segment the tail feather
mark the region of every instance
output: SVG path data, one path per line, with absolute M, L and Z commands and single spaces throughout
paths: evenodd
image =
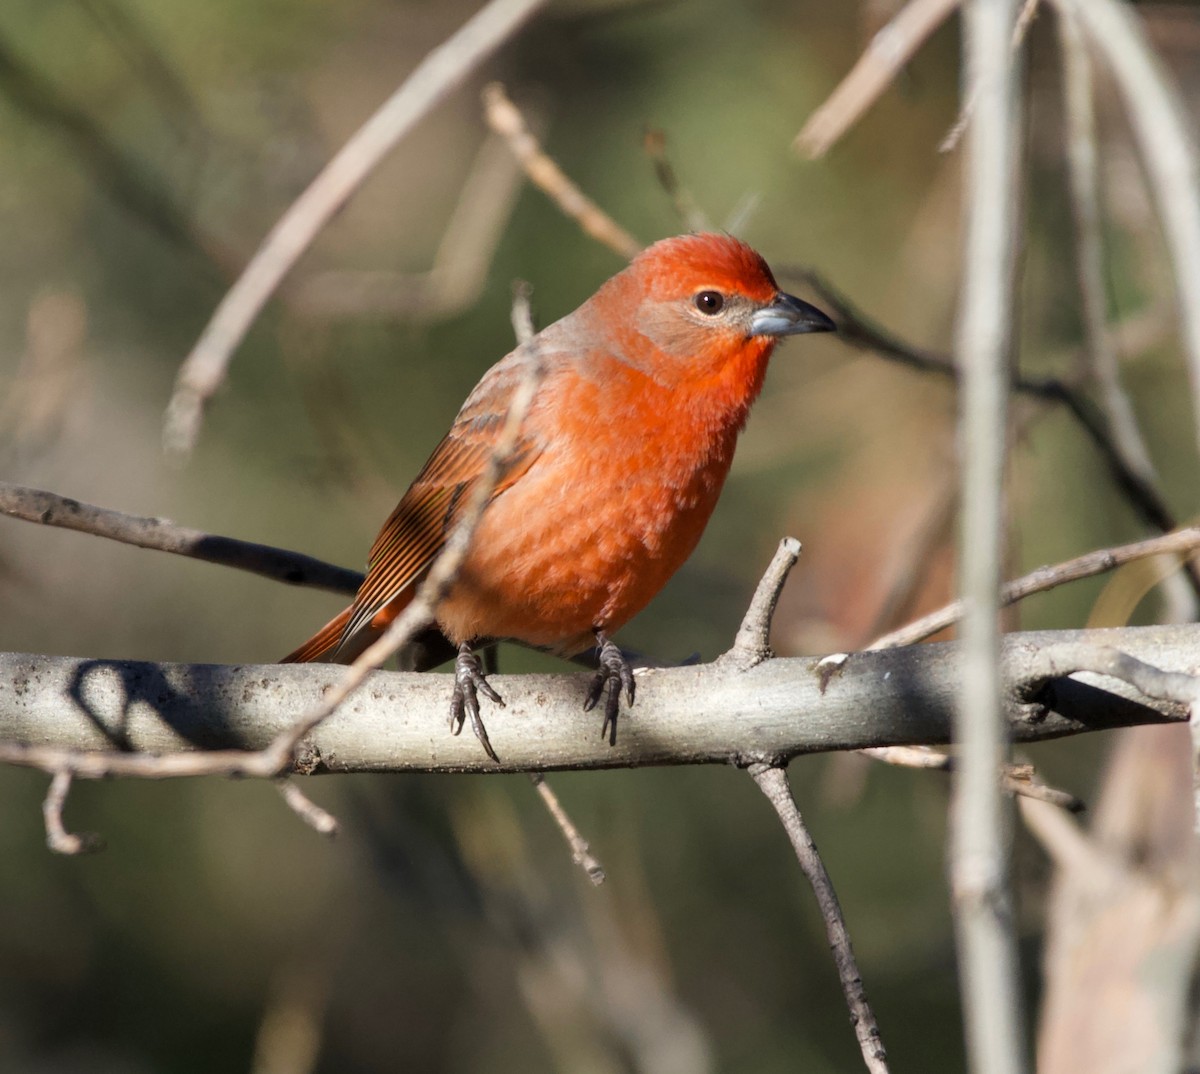
M 345 628 L 350 619 L 354 606 L 349 606 L 323 627 L 312 637 L 298 648 L 283 658 L 279 663 L 311 662 L 319 660 L 337 649 L 342 641 Z

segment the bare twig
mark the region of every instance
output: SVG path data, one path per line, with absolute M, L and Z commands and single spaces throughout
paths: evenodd
M 528 19 L 545 0 L 490 0 L 468 22 L 425 57 L 402 85 L 339 151 L 276 224 L 235 285 L 228 292 L 178 373 L 174 395 L 168 405 L 164 431 L 164 445 L 171 454 L 187 455 L 197 439 L 205 405 L 223 381 L 231 355 L 275 289 L 319 233 L 377 165 L 420 120 Z
M 642 249 L 642 244 L 618 224 L 581 191 L 578 187 L 544 151 L 529 129 L 520 112 L 510 100 L 501 84 L 493 83 L 484 88 L 483 95 L 486 119 L 491 129 L 505 138 L 531 181 L 552 199 L 564 214 L 576 221 L 584 232 L 624 258 L 631 259 Z
M 923 43 L 959 5 L 959 0 L 910 0 L 895 18 L 875 34 L 863 55 L 826 101 L 816 109 L 795 139 L 794 148 L 812 158 L 823 156 L 876 100 Z
M 969 94 L 976 100 L 965 170 L 967 198 L 962 296 L 956 350 L 962 373 L 959 420 L 962 467 L 959 575 L 963 603 L 963 666 L 955 725 L 960 764 L 952 780 L 950 871 L 970 1069 L 978 1074 L 1017 1074 L 1025 1068 L 1017 954 L 1008 877 L 1008 824 L 996 774 L 1008 753 L 1001 711 L 1002 684 L 997 608 L 1002 557 L 1008 366 L 1011 357 L 1016 226 L 1015 140 L 1018 127 L 1016 59 L 1009 42 L 1015 15 L 1014 0 L 965 0 L 964 14 Z
M 1122 95 L 1142 154 L 1163 225 L 1162 232 L 1172 259 L 1183 346 L 1189 371 L 1196 436 L 1200 446 L 1200 162 L 1188 112 L 1164 67 L 1148 42 L 1143 25 L 1131 5 L 1110 0 L 1055 0 L 1057 6 L 1072 13 L 1087 33 L 1096 49 L 1106 58 Z
M 869 1005 L 851 945 L 850 938 L 832 882 L 798 808 L 789 786 L 785 768 L 776 765 L 754 764 L 748 768 L 749 773 L 775 809 L 792 845 L 798 861 L 816 896 L 842 987 L 866 1067 L 873 1074 L 888 1074 L 886 1054 L 873 1013 Z
M 1066 583 L 1108 572 L 1130 562 L 1154 556 L 1167 555 L 1187 557 L 1200 549 L 1200 527 L 1192 527 L 1162 536 L 1121 546 L 1093 551 L 1062 563 L 1041 567 L 1022 577 L 1006 583 L 1000 588 L 1000 606 L 1008 606 L 1036 593 L 1044 592 Z M 963 615 L 962 601 L 956 601 L 876 640 L 868 648 L 873 649 L 895 648 L 915 643 L 957 623 Z
M 564 809 L 556 794 L 545 780 L 544 774 L 537 772 L 530 772 L 529 777 L 544 804 L 561 831 L 572 853 L 572 860 L 583 869 L 592 885 L 598 886 L 604 882 L 606 875 L 603 867 L 596 857 L 591 853 L 589 845 Z
M 764 575 L 760 580 L 730 650 L 720 658 L 743 668 L 750 668 L 773 656 L 769 641 L 771 622 L 781 593 L 790 572 L 800 556 L 801 544 L 796 538 L 788 537 L 782 540 Z
M 167 552 L 255 573 L 274 580 L 354 595 L 362 581 L 361 573 L 336 566 L 297 552 L 216 535 L 178 525 L 165 519 L 130 515 L 84 503 L 46 491 L 0 481 L 0 514 L 30 522 L 69 529 L 148 549 Z
M 63 819 L 63 811 L 73 778 L 70 769 L 60 768 L 55 771 L 43 805 L 43 814 L 48 848 L 53 852 L 71 856 L 103 849 L 103 842 L 99 837 L 90 833 L 77 834 L 67 831 Z
M 338 820 L 330 813 L 309 799 L 292 780 L 285 777 L 277 781 L 276 784 L 286 804 L 303 822 L 320 834 L 332 838 L 338 834 L 340 827 Z
M 1068 792 L 1047 786 L 1040 781 L 1032 765 L 1023 763 L 1003 765 L 1000 776 L 1002 788 L 1013 795 L 1045 801 L 1072 812 L 1082 812 L 1086 807 L 1082 800 Z M 864 749 L 858 752 L 875 760 L 895 766 L 949 772 L 954 769 L 954 758 L 949 754 L 924 746 L 891 746 Z

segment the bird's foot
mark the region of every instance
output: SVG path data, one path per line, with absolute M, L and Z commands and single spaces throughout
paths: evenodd
M 607 737 L 611 745 L 615 745 L 621 692 L 624 688 L 629 706 L 633 705 L 635 697 L 635 682 L 632 668 L 619 648 L 602 631 L 596 630 L 598 669 L 592 682 L 584 706 L 584 711 L 592 711 L 603 695 L 604 701 L 604 720 L 602 728 L 602 738 Z
M 477 693 L 482 692 L 487 698 L 502 707 L 506 706 L 503 700 L 487 681 L 479 658 L 465 642 L 459 648 L 455 663 L 454 685 L 450 708 L 450 730 L 455 735 L 460 733 L 465 721 L 469 717 L 473 731 L 489 757 L 499 764 L 499 759 L 490 742 L 481 718 Z

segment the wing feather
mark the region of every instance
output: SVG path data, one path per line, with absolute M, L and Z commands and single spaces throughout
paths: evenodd
M 442 549 L 448 535 L 488 465 L 498 433 L 520 373 L 516 351 L 489 370 L 463 406 L 448 434 L 439 444 L 377 535 L 369 554 L 367 574 L 353 605 L 338 648 L 343 647 L 353 635 L 370 625 L 377 615 L 419 580 Z M 519 438 L 512 457 L 488 502 L 502 494 L 533 465 L 542 450 L 527 430 Z

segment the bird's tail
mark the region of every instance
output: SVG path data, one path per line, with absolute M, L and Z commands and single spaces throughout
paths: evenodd
M 310 662 L 319 660 L 337 649 L 342 640 L 345 628 L 350 619 L 354 606 L 349 606 L 323 627 L 312 637 L 298 648 L 283 658 L 279 663 Z

